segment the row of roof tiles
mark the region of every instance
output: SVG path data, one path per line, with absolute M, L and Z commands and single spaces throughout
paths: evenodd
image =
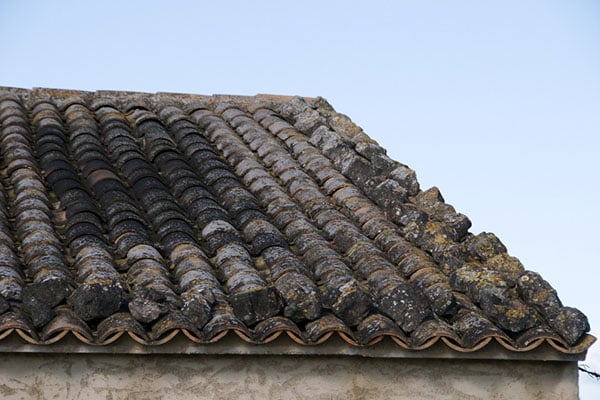
M 301 343 L 317 343 L 332 332 L 339 332 L 351 343 L 364 346 L 389 335 L 408 348 L 420 348 L 442 338 L 457 349 L 473 349 L 494 337 L 512 351 L 532 348 L 547 340 L 564 352 L 582 352 L 591 342 L 587 320 L 579 310 L 563 306 L 552 287 L 538 274 L 525 269 L 492 233 L 470 234 L 470 220 L 446 203 L 437 188 L 421 191 L 413 170 L 391 159 L 359 128 L 321 99 L 146 94 L 4 89 L 0 98 L 0 334 L 15 330 L 30 342 L 49 343 L 71 330 L 85 343 L 103 344 L 125 331 L 143 343 L 158 343 L 181 329 L 191 340 L 210 343 L 229 329 L 258 344 L 284 331 Z

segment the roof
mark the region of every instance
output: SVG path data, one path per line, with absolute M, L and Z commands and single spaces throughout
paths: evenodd
M 445 202 L 438 188 L 422 190 L 412 169 L 386 156 L 387 152 L 344 115 L 336 112 L 324 99 L 266 95 L 235 96 L 0 88 L 0 343 L 18 340 L 50 348 L 72 336 L 85 345 L 107 346 L 126 337 L 145 346 L 162 346 L 182 338 L 192 344 L 216 346 L 229 332 L 252 344 L 265 344 L 282 335 L 298 345 L 319 344 L 341 337 L 348 347 L 370 347 L 384 340 L 406 350 L 423 350 L 442 344 L 454 352 L 472 352 L 495 343 L 510 352 L 527 352 L 544 345 L 564 354 L 583 354 L 594 340 L 586 318 L 578 309 L 563 306 L 554 289 L 538 273 L 526 270 L 493 233 L 470 234 L 470 220 Z

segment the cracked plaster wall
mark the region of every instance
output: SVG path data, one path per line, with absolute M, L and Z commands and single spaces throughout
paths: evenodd
M 575 362 L 535 362 L 460 360 L 386 359 L 321 356 L 317 357 L 169 355 L 25 354 L 3 354 L 0 358 L 0 398 L 7 399 L 200 399 L 415 399 L 424 398 L 453 399 L 577 399 L 577 366 Z

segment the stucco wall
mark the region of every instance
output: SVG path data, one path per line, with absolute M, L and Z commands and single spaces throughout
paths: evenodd
M 281 356 L 121 355 L 73 354 L 69 355 L 37 354 L 0 354 L 0 399 L 176 399 L 195 398 L 228 399 L 410 399 L 427 398 L 450 399 L 577 399 L 577 371 L 575 362 L 551 362 L 455 360 L 397 359 L 373 359 L 357 357 L 307 356 L 285 357 Z

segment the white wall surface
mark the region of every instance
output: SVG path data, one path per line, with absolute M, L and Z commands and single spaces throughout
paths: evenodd
M 241 399 L 429 399 L 577 399 L 577 370 L 575 362 L 549 362 L 401 359 L 378 359 L 354 357 L 308 356 L 299 357 L 265 356 L 148 355 L 40 354 L 5 354 L 0 355 L 0 398 L 9 400 L 18 399 Z

